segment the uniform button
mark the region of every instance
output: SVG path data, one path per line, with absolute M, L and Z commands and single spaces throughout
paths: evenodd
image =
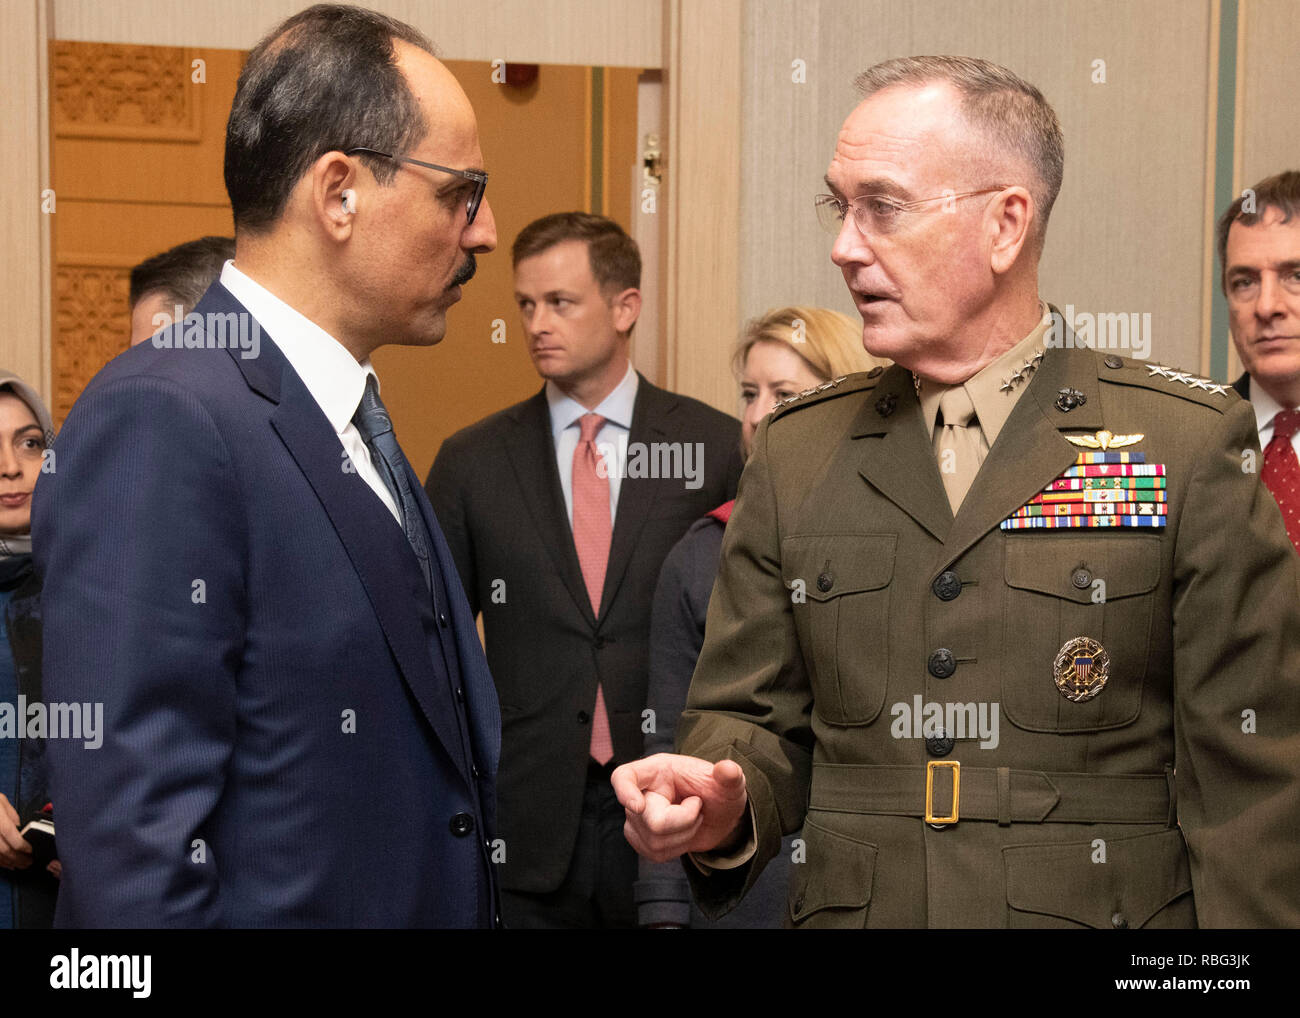
M 805 897 L 801 894 L 797 896 L 797 897 L 794 903 L 794 909 L 797 913 L 802 910 L 804 905 Z
M 1118 369 L 1123 366 L 1123 362 L 1121 358 L 1113 354 L 1105 357 L 1104 362 L 1105 366 L 1112 369 Z
M 945 679 L 954 674 L 957 664 L 954 656 L 948 648 L 940 648 L 930 655 L 928 663 L 928 670 L 936 678 Z
M 445 612 L 440 612 L 438 618 L 439 626 L 446 628 L 450 622 Z
M 936 578 L 932 585 L 932 590 L 937 597 L 944 601 L 952 601 L 960 595 L 962 587 L 961 582 L 955 573 L 951 571 L 945 571 Z
M 1116 912 L 1111 918 L 1111 923 L 1114 928 L 1119 929 L 1125 929 L 1129 928 L 1129 923 L 1126 917 L 1121 912 Z
M 1093 580 L 1093 575 L 1086 567 L 1080 566 L 1074 570 L 1071 576 L 1071 580 L 1074 586 L 1079 589 L 1087 589 L 1091 584 Z
M 953 739 L 945 734 L 941 728 L 939 734 L 926 738 L 926 744 L 928 752 L 934 756 L 946 756 L 951 752 L 955 744 Z
M 451 833 L 456 836 L 463 837 L 469 834 L 474 830 L 475 824 L 474 819 L 470 814 L 461 812 L 452 817 L 449 826 Z
M 503 924 L 499 913 L 494 916 L 494 924 L 497 929 L 502 928 Z
M 476 765 L 471 765 L 471 773 L 473 778 L 477 779 L 480 777 L 480 773 Z
M 833 576 L 828 572 L 823 572 L 817 578 L 817 584 L 818 590 L 824 593 L 830 591 L 833 585 Z
M 585 711 L 579 711 L 577 714 L 577 719 L 580 724 L 587 724 L 590 719 L 590 715 Z
M 463 704 L 465 701 L 465 695 L 463 687 L 458 686 L 455 693 L 457 700 Z

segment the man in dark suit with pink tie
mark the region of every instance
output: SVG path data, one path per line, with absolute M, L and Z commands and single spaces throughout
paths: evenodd
M 655 723 L 654 707 L 646 702 L 650 605 L 662 560 L 693 521 L 734 495 L 741 466 L 738 421 L 693 399 L 657 389 L 630 366 L 627 346 L 640 309 L 640 258 L 635 243 L 611 220 L 583 213 L 560 213 L 525 226 L 513 248 L 516 297 L 532 360 L 546 384 L 535 396 L 478 422 L 445 441 L 428 478 L 427 491 L 451 546 L 472 610 L 483 614 L 487 655 L 501 701 L 503 731 L 499 807 L 503 851 L 498 866 L 506 925 L 520 927 L 623 927 L 635 925 L 636 860 L 622 833 L 624 815 L 608 782 L 614 766 L 641 756 L 642 733 Z

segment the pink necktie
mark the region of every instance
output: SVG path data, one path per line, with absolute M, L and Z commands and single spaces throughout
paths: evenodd
M 601 459 L 594 440 L 606 419 L 590 413 L 580 417 L 580 438 L 574 454 L 572 474 L 573 520 L 573 536 L 581 570 L 594 615 L 598 618 L 612 535 L 612 527 L 608 476 L 598 469 Z M 602 689 L 598 683 L 596 703 L 593 716 L 590 755 L 603 766 L 613 757 L 613 747 Z
M 1264 453 L 1262 479 L 1279 505 L 1288 534 L 1293 544 L 1300 552 L 1300 463 L 1291 440 L 1296 431 L 1300 429 L 1300 409 L 1280 411 L 1273 421 L 1274 433 Z

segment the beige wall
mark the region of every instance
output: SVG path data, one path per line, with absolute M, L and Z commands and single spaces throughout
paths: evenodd
M 1238 71 L 1242 87 L 1240 142 L 1238 149 L 1238 189 L 1248 187 L 1262 178 L 1285 169 L 1300 169 L 1300 5 L 1294 0 L 1249 0 L 1244 8 L 1242 57 Z
M 0 43 L 0 92 L 5 98 L 0 124 L 0 198 L 0 309 L 5 327 L 0 333 L 0 368 L 14 371 L 47 397 L 50 389 L 49 337 L 50 299 L 50 216 L 42 211 L 42 191 L 49 186 L 48 116 L 46 39 L 48 35 L 45 4 L 36 0 L 17 0 L 6 6 Z
M 746 6 L 742 199 L 741 309 L 748 316 L 785 303 L 814 302 L 853 313 L 842 278 L 829 259 L 831 240 L 815 223 L 811 197 L 820 191 L 839 126 L 856 101 L 854 75 L 879 60 L 916 53 L 961 53 L 1002 62 L 1040 87 L 1056 110 L 1066 138 L 1065 182 L 1051 219 L 1040 289 L 1045 299 L 1080 310 L 1152 313 L 1152 359 L 1195 366 L 1199 359 L 1207 107 L 1209 4 L 1175 0 L 1045 3 L 1038 0 L 916 0 L 904 6 L 887 0 L 819 0 L 794 7 L 772 0 L 753 0 Z M 1105 60 L 1106 84 L 1091 83 L 1094 59 Z M 806 61 L 806 84 L 791 81 L 794 59 Z
M 660 65 L 660 3 L 655 0 L 511 0 L 488 3 L 465 0 L 371 0 L 362 4 L 422 29 L 449 59 L 489 61 L 499 59 L 538 63 L 649 67 Z M 54 37 L 73 40 L 163 45 L 201 45 L 221 48 L 250 49 L 260 36 L 280 20 L 309 5 L 303 0 L 54 0 Z

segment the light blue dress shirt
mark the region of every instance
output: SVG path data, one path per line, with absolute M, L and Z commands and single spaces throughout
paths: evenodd
M 573 490 L 572 481 L 573 459 L 580 437 L 580 418 L 590 412 L 595 413 L 606 419 L 595 439 L 598 451 L 605 459 L 610 487 L 611 526 L 616 516 L 618 498 L 627 457 L 627 445 L 639 380 L 630 363 L 621 382 L 593 411 L 588 410 L 564 393 L 551 381 L 547 380 L 545 392 L 548 403 L 558 470 L 568 518 L 572 528 L 573 512 Z

